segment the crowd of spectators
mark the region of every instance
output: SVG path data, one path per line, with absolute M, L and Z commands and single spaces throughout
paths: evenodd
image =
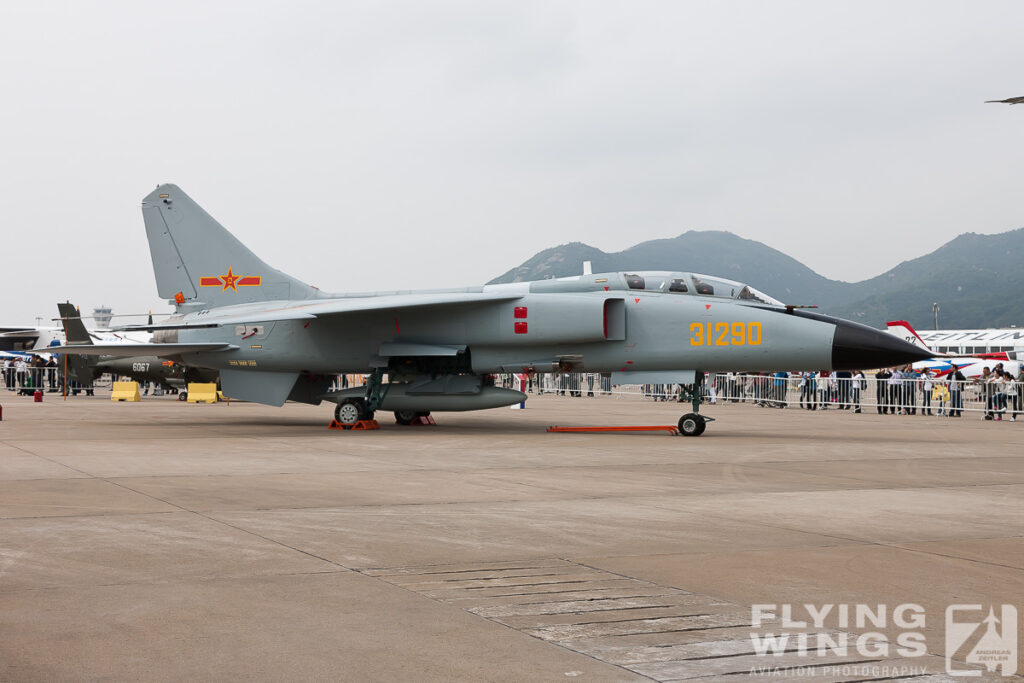
M 40 390 L 56 391 L 60 383 L 58 364 L 52 357 L 48 361 L 37 355 L 25 356 L 25 355 L 5 357 L 2 363 L 2 376 L 4 385 L 7 390 L 24 394 Z

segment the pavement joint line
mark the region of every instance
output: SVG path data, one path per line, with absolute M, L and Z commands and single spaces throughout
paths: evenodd
M 277 540 L 267 537 L 255 532 L 212 517 L 196 510 L 191 510 L 182 506 L 159 497 L 139 491 L 118 482 L 100 478 L 114 485 L 148 498 L 159 501 L 185 512 L 241 532 L 294 551 L 348 570 L 352 570 L 335 561 L 319 556 L 314 553 L 297 548 Z
M 511 603 L 514 606 L 519 606 L 581 602 L 592 602 L 618 600 L 682 596 L 689 595 L 685 592 L 681 591 L 650 595 L 638 595 L 607 597 L 585 598 L 569 599 L 546 601 Z M 489 596 L 492 597 L 502 597 L 500 596 Z
M 909 552 L 941 557 L 990 566 L 1000 567 L 1018 571 L 1024 571 L 1024 567 L 1016 566 L 964 557 L 956 555 L 931 551 L 908 547 L 893 543 L 880 543 L 885 547 L 901 550 Z M 998 540 L 994 538 L 988 540 Z M 929 541 L 920 541 L 924 543 Z M 1002 538 L 1010 538 L 1008 537 L 999 537 Z
M 642 617 L 614 620 L 600 620 L 584 622 L 573 622 L 570 624 L 563 624 L 539 626 L 533 628 L 550 630 L 561 628 L 565 626 L 581 626 L 620 623 L 641 622 L 652 622 L 673 619 L 692 618 L 696 617 L 711 616 L 711 613 L 696 613 L 692 614 L 671 615 L 651 617 Z M 639 608 L 620 608 L 623 609 L 647 609 L 653 607 L 641 607 Z M 529 616 L 553 616 L 554 614 L 545 615 L 541 614 Z M 677 607 L 673 605 L 667 606 L 653 606 L 656 607 Z M 586 614 L 591 614 L 594 612 L 586 612 Z
M 565 612 L 539 612 L 521 615 L 515 614 L 508 614 L 496 615 L 504 618 L 525 617 L 538 617 L 553 616 L 557 617 L 586 614 L 598 614 L 602 612 L 622 612 L 632 610 L 643 610 L 666 609 L 678 607 L 680 605 L 639 605 L 641 606 L 618 607 L 611 607 L 588 610 L 581 609 L 577 611 Z M 616 623 L 634 621 L 641 619 L 625 619 L 621 620 L 613 620 L 589 622 L 573 622 L 572 625 L 581 625 L 603 623 Z M 664 618 L 676 618 L 680 616 L 707 616 L 707 614 L 700 614 L 696 615 L 683 615 L 660 617 L 648 617 L 643 619 Z M 479 615 L 478 609 L 491 609 L 495 606 L 484 606 L 467 610 Z M 511 606 L 519 606 L 518 603 Z
M 437 572 L 405 573 L 401 572 L 390 574 L 379 574 L 375 576 L 419 576 L 464 573 L 493 572 L 499 571 L 550 568 L 564 566 L 561 564 L 556 565 L 549 565 L 534 567 L 491 568 L 483 569 L 475 569 L 457 570 Z M 398 568 L 380 568 L 372 567 L 370 568 L 362 568 L 363 571 L 379 571 L 399 569 L 406 569 L 406 567 Z M 444 564 L 426 565 L 431 567 L 450 566 L 449 562 Z M 408 567 L 409 570 L 415 567 Z
M 1014 570 L 1024 570 L 1024 568 L 949 554 L 907 547 L 894 543 L 827 534 L 821 534 L 829 537 L 851 541 L 858 545 L 874 546 L 952 559 L 983 565 L 1001 567 Z M 750 523 L 777 529 L 807 533 L 815 533 L 786 526 L 751 521 Z M 982 540 L 997 540 L 1010 537 L 998 536 Z M 919 540 L 914 542 L 924 543 L 933 542 L 928 540 Z M 970 540 L 980 540 L 974 538 Z
M 746 675 L 750 675 L 751 672 L 749 668 L 746 670 L 733 671 L 716 673 L 708 676 L 697 676 L 693 677 L 661 679 L 662 683 L 667 683 L 676 681 L 708 679 L 712 676 L 716 678 L 728 676 Z M 845 662 L 841 662 L 843 666 L 851 666 L 859 664 L 868 664 L 884 661 L 883 659 L 868 659 Z M 806 665 L 794 665 L 792 666 L 786 666 L 772 667 L 772 671 L 787 672 L 801 669 Z M 866 683 L 866 681 L 891 680 L 898 680 L 902 678 L 906 678 L 917 677 L 908 675 L 888 678 L 862 679 L 856 679 L 858 683 Z M 923 675 L 932 675 L 930 674 L 920 674 Z
M 41 459 L 57 466 L 66 468 L 84 475 L 87 478 L 97 478 L 96 476 L 83 470 L 79 469 L 29 450 L 28 449 L 14 444 L 7 441 L 2 441 L 3 444 L 27 454 Z
M 528 595 L 535 595 L 539 596 L 544 595 L 554 595 L 568 593 L 580 592 L 579 588 L 571 590 L 543 592 L 528 592 L 503 594 L 484 596 L 483 597 L 487 598 L 516 597 Z M 588 592 L 592 592 L 604 590 L 618 590 L 622 587 L 615 586 L 617 587 L 598 588 L 586 589 Z M 470 596 L 463 599 L 480 599 L 479 596 Z
M 352 573 L 349 568 L 340 568 L 335 570 L 329 570 L 302 572 L 288 572 L 257 574 L 208 576 L 197 576 L 186 574 L 175 574 L 136 580 L 107 583 L 63 584 L 48 586 L 0 589 L 0 595 L 5 595 L 61 590 L 75 590 L 83 588 L 111 588 L 131 586 L 149 586 L 162 585 L 182 581 L 194 581 L 204 583 L 243 581 L 255 578 L 328 575 Z
M 815 535 L 838 540 L 844 540 L 856 545 L 874 546 L 915 552 L 965 561 L 985 565 L 1004 567 L 1012 569 L 1020 569 L 1016 567 L 957 556 L 931 552 L 923 550 L 918 551 L 882 541 L 877 541 L 822 532 L 815 532 L 779 524 L 771 524 L 766 522 L 749 519 L 745 520 L 738 520 L 734 517 L 709 513 L 706 517 L 720 520 L 736 522 L 743 521 L 748 524 L 786 531 Z M 672 509 L 655 505 L 654 507 L 668 511 Z M 988 540 L 1007 538 L 1007 536 L 996 536 Z M 919 540 L 914 542 L 926 543 L 931 541 L 925 540 Z
M 700 626 L 688 628 L 659 630 L 657 631 L 633 631 L 620 633 L 616 633 L 599 636 L 608 638 L 615 637 L 623 637 L 641 635 L 656 635 L 674 633 L 682 633 L 698 631 L 718 630 L 720 629 L 749 627 L 751 625 L 744 623 L 738 624 L 730 624 L 718 626 Z

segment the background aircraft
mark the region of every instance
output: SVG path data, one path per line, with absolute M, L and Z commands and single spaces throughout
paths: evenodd
M 152 382 L 167 390 L 177 392 L 181 401 L 187 399 L 187 382 L 218 382 L 218 373 L 212 370 L 188 367 L 182 364 L 155 356 L 115 357 L 69 355 L 68 377 L 85 386 L 92 384 L 101 375 L 108 373 L 142 382 Z M 58 309 L 68 344 L 93 345 L 93 335 L 87 331 L 77 308 L 69 303 L 58 303 Z
M 612 384 L 657 383 L 686 385 L 694 410 L 680 418 L 680 431 L 688 436 L 703 433 L 706 420 L 699 412 L 702 370 L 855 369 L 908 363 L 931 355 L 889 334 L 858 324 L 788 307 L 751 288 L 729 280 L 683 272 L 600 273 L 560 279 L 459 289 L 328 295 L 266 265 L 175 185 L 162 185 L 144 198 L 142 208 L 159 294 L 175 301 L 176 314 L 161 324 L 122 328 L 154 331 L 153 344 L 62 347 L 60 352 L 129 355 L 149 354 L 219 371 L 226 396 L 275 405 L 291 400 L 317 404 L 324 400 L 336 402 L 335 418 L 350 425 L 383 409 L 406 415 L 439 410 L 475 410 L 526 401 L 525 393 L 494 387 L 486 378 L 490 373 L 581 370 L 612 373 Z M 327 390 L 337 373 L 370 373 L 367 387 L 337 392 Z
M 887 322 L 887 330 L 894 335 L 933 355 L 931 358 L 913 363 L 912 368 L 918 371 L 927 370 L 940 377 L 948 375 L 959 369 L 966 378 L 973 378 L 982 376 L 984 368 L 994 369 L 997 363 L 1002 363 L 1004 370 L 1016 376 L 1020 371 L 1020 361 L 1009 360 L 1006 351 L 967 357 L 942 355 L 933 351 L 910 324 L 909 322 L 900 320 Z

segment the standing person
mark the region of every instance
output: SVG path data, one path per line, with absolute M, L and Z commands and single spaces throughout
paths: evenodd
M 1000 369 L 996 369 L 993 374 L 992 383 L 992 389 L 993 393 L 992 397 L 994 412 L 994 419 L 998 421 L 1002 420 L 1002 416 L 1005 411 L 1007 395 L 1006 392 L 1006 378 L 1004 372 Z
M 918 375 L 911 365 L 907 365 L 904 374 L 904 394 L 906 399 L 906 403 L 908 407 L 908 414 L 912 415 L 916 415 L 916 394 L 918 390 Z
M 807 372 L 808 393 L 808 402 L 807 409 L 812 410 L 817 410 L 817 374 L 814 372 Z
M 932 378 L 930 373 L 927 369 L 922 372 L 922 415 L 932 415 L 931 404 L 933 385 Z
M 817 388 L 818 392 L 818 407 L 822 410 L 826 410 L 828 407 L 828 393 L 829 371 L 819 371 L 818 376 Z
M 41 360 L 40 356 L 32 356 L 29 362 L 29 367 L 30 385 L 32 389 L 39 389 L 41 385 L 42 373 L 40 368 Z
M 866 387 L 866 380 L 863 371 L 857 369 L 853 374 L 851 382 L 851 397 L 854 413 L 859 414 L 862 412 L 861 403 L 861 393 Z
M 992 403 L 992 374 L 989 367 L 985 366 L 983 369 L 982 374 L 977 380 L 980 386 L 981 395 L 985 408 L 985 412 L 983 416 L 983 420 L 992 420 L 994 417 L 994 409 Z
M 842 410 L 850 408 L 851 376 L 851 371 L 840 371 L 835 373 L 837 380 L 837 396 L 838 408 Z
M 963 401 L 962 394 L 965 378 L 960 370 L 956 369 L 950 376 L 949 386 L 950 394 L 950 409 L 949 413 L 950 417 L 962 417 Z
M 6 389 L 13 391 L 14 387 L 14 364 L 12 358 L 9 357 L 5 359 L 3 366 L 3 374 L 5 386 Z
M 26 383 L 27 363 L 24 357 L 20 357 L 16 365 L 16 380 L 19 390 L 24 389 Z
M 946 412 L 945 408 L 949 402 L 950 398 L 949 392 L 945 383 L 940 379 L 936 379 L 933 383 L 932 398 L 932 402 L 937 405 L 937 416 L 943 416 Z
M 879 414 L 885 414 L 889 411 L 887 397 L 888 387 L 887 383 L 891 373 L 887 369 L 883 368 L 877 371 L 874 376 L 876 384 L 876 409 Z
M 903 406 L 901 394 L 902 386 L 902 372 L 898 367 L 894 367 L 890 372 L 890 376 L 887 382 L 889 403 L 891 414 L 903 414 Z
M 1022 366 L 1017 378 L 1010 377 L 1011 381 L 1008 383 L 1007 390 L 1008 399 L 1010 400 L 1011 410 L 1010 421 L 1016 421 L 1016 416 L 1021 413 L 1022 395 L 1024 388 L 1024 366 Z

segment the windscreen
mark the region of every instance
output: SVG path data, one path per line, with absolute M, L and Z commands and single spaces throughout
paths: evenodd
M 740 300 L 749 301 L 779 306 L 784 306 L 784 304 L 770 296 L 759 291 L 749 286 L 745 285 L 740 291 L 737 297 Z

